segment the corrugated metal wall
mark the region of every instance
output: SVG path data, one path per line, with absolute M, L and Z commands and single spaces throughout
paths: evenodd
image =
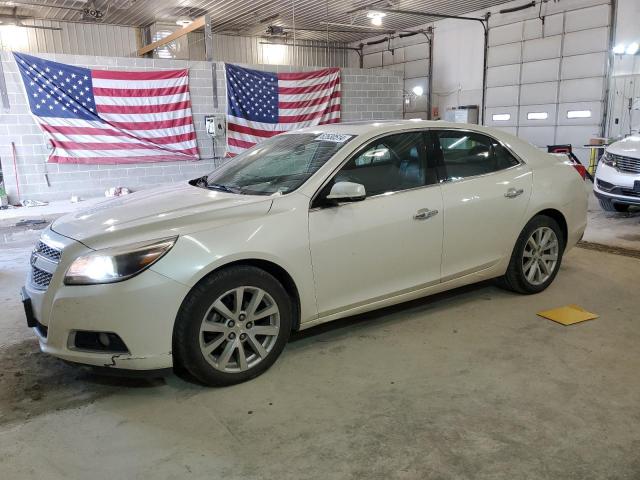
M 99 24 L 63 22 L 43 20 L 25 20 L 24 24 L 57 28 L 62 30 L 52 30 L 23 28 L 8 26 L 0 27 L 0 48 L 4 50 L 16 50 L 34 53 L 59 53 L 89 55 L 130 57 L 134 55 L 137 48 L 137 29 L 133 27 Z
M 258 37 L 248 37 L 221 35 L 214 34 L 213 44 L 215 59 L 219 61 L 223 61 L 247 64 L 274 64 L 308 66 L 339 66 L 344 67 L 348 66 L 348 50 L 329 48 L 318 46 L 318 42 L 300 40 L 295 43 L 308 46 L 309 47 L 270 46 L 260 43 L 268 40 Z M 191 33 L 189 37 L 189 60 L 205 60 L 204 41 L 204 33 Z M 336 43 L 332 46 L 345 47 L 345 44 Z
M 54 53 L 122 57 L 133 57 L 138 47 L 137 41 L 138 29 L 133 27 L 99 24 L 64 22 L 41 20 L 30 20 L 23 23 L 62 29 L 56 30 L 33 29 L 7 26 L 0 26 L 0 49 L 22 51 L 34 53 Z M 260 43 L 265 41 L 259 37 L 250 37 L 219 35 L 214 35 L 214 44 L 215 60 L 251 64 L 275 64 L 309 66 L 347 66 L 348 50 L 335 49 L 318 46 L 318 42 L 300 40 L 297 43 L 313 47 L 268 46 Z M 180 58 L 195 60 L 205 60 L 204 33 L 190 33 L 188 37 L 188 55 L 181 55 Z M 334 46 L 346 46 L 341 43 Z

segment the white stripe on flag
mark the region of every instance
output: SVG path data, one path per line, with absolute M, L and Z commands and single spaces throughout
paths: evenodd
M 327 88 L 318 91 L 296 94 L 280 94 L 278 98 L 280 102 L 291 102 L 306 101 L 331 95 L 333 93 L 340 90 L 340 88 Z
M 165 88 L 184 85 L 188 85 L 188 75 L 183 77 L 169 79 L 151 80 L 120 80 L 92 78 L 92 83 L 94 88 L 132 89 L 140 89 Z
M 169 111 L 156 113 L 134 114 L 126 114 L 104 113 L 98 111 L 99 115 L 106 120 L 112 122 L 155 122 L 180 119 L 187 117 L 191 117 L 191 109 L 185 109 L 183 110 Z
M 295 88 L 311 86 L 318 85 L 336 80 L 339 74 L 335 73 L 330 75 L 302 80 L 285 80 L 279 79 L 278 82 L 279 87 L 291 88 Z
M 96 105 L 134 106 L 155 105 L 160 105 L 187 101 L 189 97 L 187 93 L 180 93 L 182 94 L 177 94 L 161 96 L 127 97 L 95 96 L 95 101 Z

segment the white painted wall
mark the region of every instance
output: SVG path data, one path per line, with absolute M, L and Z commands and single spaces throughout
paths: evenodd
M 613 67 L 611 76 L 609 102 L 609 118 L 607 124 L 608 135 L 612 137 L 624 136 L 632 130 L 636 131 L 640 130 L 640 53 L 633 56 L 623 55 L 615 55 L 613 59 Z M 626 45 L 634 41 L 640 42 L 640 0 L 618 0 L 616 20 L 615 44 L 622 43 Z M 629 99 L 633 99 L 633 108 L 629 117 Z
M 433 105 L 438 107 L 442 118 L 446 109 L 461 105 L 480 105 L 482 98 L 482 78 L 484 39 L 483 28 L 479 22 L 474 22 L 450 19 L 434 23 L 433 68 Z

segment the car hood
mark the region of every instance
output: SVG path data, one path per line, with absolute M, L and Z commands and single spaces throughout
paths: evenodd
M 631 135 L 619 141 L 613 143 L 607 147 L 606 151 L 612 154 L 622 156 L 635 158 L 640 160 L 640 135 Z
M 272 203 L 272 197 L 234 194 L 200 188 L 185 183 L 154 188 L 98 203 L 94 206 L 59 218 L 51 226 L 52 230 L 60 234 L 79 241 L 91 248 L 101 248 L 185 234 L 266 214 L 269 210 Z

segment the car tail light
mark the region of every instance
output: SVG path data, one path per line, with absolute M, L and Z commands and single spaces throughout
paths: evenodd
M 574 161 L 572 165 L 578 173 L 579 173 L 583 180 L 586 180 L 587 172 L 586 167 L 583 165 Z

